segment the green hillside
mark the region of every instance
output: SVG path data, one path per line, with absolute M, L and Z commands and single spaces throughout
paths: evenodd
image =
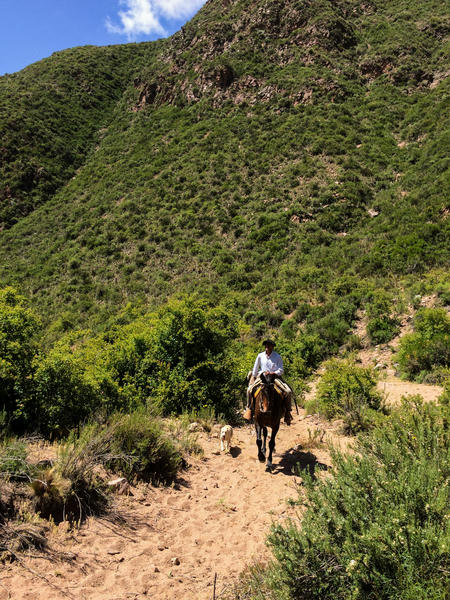
M 370 304 L 379 289 L 385 289 L 384 312 L 401 302 L 403 293 L 439 292 L 444 299 L 448 257 L 448 152 L 449 142 L 448 17 L 442 2 L 332 1 L 212 0 L 178 34 L 163 42 L 120 47 L 75 49 L 0 80 L 8 90 L 8 119 L 21 122 L 21 137 L 29 126 L 20 119 L 25 101 L 20 92 L 29 76 L 34 82 L 33 98 L 52 112 L 54 82 L 63 81 L 71 98 L 83 55 L 91 102 L 86 107 L 86 91 L 76 96 L 50 124 L 45 114 L 29 113 L 34 133 L 25 147 L 13 137 L 6 149 L 5 171 L 16 186 L 18 203 L 6 202 L 7 223 L 14 225 L 0 234 L 0 283 L 16 285 L 30 299 L 47 324 L 63 315 L 64 327 L 107 327 L 108 319 L 130 301 L 147 306 L 160 305 L 171 295 L 195 290 L 208 299 L 230 303 L 243 316 L 254 334 L 262 335 L 270 328 L 292 338 L 306 322 L 325 332 L 333 349 L 344 341 L 358 307 Z M 26 171 L 40 156 L 47 166 L 47 178 L 26 177 Z M 25 218 L 19 217 L 44 201 Z
M 100 48 L 87 46 L 56 53 L 50 57 L 32 65 L 17 73 L 0 77 L 0 229 L 7 228 L 52 197 L 75 173 L 84 162 L 87 155 L 98 141 L 98 133 L 101 127 L 108 125 L 114 105 L 121 96 L 133 73 L 144 61 L 148 64 L 157 46 L 150 44 L 130 45 Z

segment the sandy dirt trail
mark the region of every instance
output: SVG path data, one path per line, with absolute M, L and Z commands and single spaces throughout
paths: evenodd
M 289 428 L 282 423 L 277 439 L 273 474 L 266 473 L 264 466 L 257 461 L 255 437 L 251 426 L 234 429 L 231 455 L 219 453 L 218 429 L 211 434 L 200 433 L 199 441 L 204 449 L 204 457 L 192 459 L 191 464 L 174 486 L 167 488 L 141 487 L 133 490 L 135 496 L 118 498 L 128 524 L 119 526 L 93 518 L 75 532 L 56 532 L 51 539 L 54 548 L 73 554 L 73 561 L 68 562 L 49 557 L 24 559 L 24 566 L 45 577 L 41 578 L 17 564 L 2 567 L 0 578 L 0 600 L 58 600 L 69 597 L 82 600 L 175 599 L 212 600 L 216 577 L 216 599 L 237 579 L 238 574 L 254 560 L 264 560 L 269 554 L 265 541 L 271 523 L 295 516 L 296 510 L 289 505 L 287 498 L 297 498 L 296 486 L 302 480 L 293 467 L 298 462 L 303 469 L 317 470 L 329 466 L 330 460 L 326 448 L 308 450 L 308 429 L 312 433 L 319 428 L 338 440 L 331 427 L 320 422 L 317 417 L 305 417 L 302 410 Z
M 211 434 L 201 433 L 198 440 L 204 450 L 203 458 L 193 458 L 175 485 L 169 488 L 146 486 L 133 489 L 133 497 L 118 496 L 119 507 L 126 523 L 119 525 L 92 518 L 78 530 L 69 533 L 61 526 L 50 535 L 51 547 L 57 552 L 41 557 L 25 557 L 22 566 L 17 564 L 0 566 L 0 600 L 62 600 L 66 598 L 81 600 L 176 600 L 212 600 L 214 596 L 214 582 L 216 578 L 216 599 L 220 598 L 247 565 L 270 557 L 265 541 L 272 523 L 298 516 L 301 508 L 293 508 L 286 500 L 296 497 L 301 478 L 293 465 L 319 473 L 330 467 L 330 457 L 326 445 L 317 446 L 310 440 L 320 438 L 346 449 L 352 441 L 336 433 L 336 426 L 300 411 L 289 428 L 283 422 L 277 437 L 273 473 L 267 473 L 256 457 L 256 447 L 253 425 L 234 429 L 231 454 L 227 455 L 219 452 L 218 426 Z M 435 399 L 442 391 L 440 387 L 407 383 L 390 376 L 378 386 L 386 394 L 388 402 L 397 403 L 401 395 L 420 392 L 426 400 Z M 58 558 L 58 551 L 68 553 L 72 560 L 65 561 Z M 308 396 L 316 390 L 314 384 Z

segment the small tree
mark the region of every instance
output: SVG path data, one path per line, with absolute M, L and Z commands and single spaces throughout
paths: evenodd
M 39 320 L 26 305 L 26 300 L 14 288 L 8 287 L 0 291 L 0 410 L 5 410 L 8 418 L 15 429 L 24 427 L 28 419 L 26 402 L 31 390 L 31 381 L 33 370 L 33 359 L 37 351 L 37 346 L 34 340 L 39 328 Z
M 84 369 L 75 359 L 72 355 L 63 352 L 59 349 L 55 349 L 42 358 L 36 368 L 34 380 L 33 405 L 35 422 L 41 432 L 48 437 L 57 438 L 68 434 L 71 429 L 91 417 L 95 410 L 100 411 L 102 407 L 101 393 L 97 386 L 89 380 Z

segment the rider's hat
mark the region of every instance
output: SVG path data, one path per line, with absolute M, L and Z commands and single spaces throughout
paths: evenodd
M 265 339 L 262 344 L 264 347 L 268 345 L 275 347 L 275 345 L 276 345 L 274 341 L 270 339 Z

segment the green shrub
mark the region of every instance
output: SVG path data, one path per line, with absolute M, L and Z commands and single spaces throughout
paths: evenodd
M 189 299 L 185 301 L 170 303 L 158 313 L 153 336 L 151 355 L 155 368 L 148 392 L 154 402 L 164 414 L 178 414 L 203 407 L 212 407 L 218 415 L 223 414 L 230 418 L 234 418 L 239 397 L 239 385 L 235 362 L 230 355 L 230 344 L 237 335 L 237 324 L 235 318 L 223 309 L 211 309 L 203 302 Z M 155 357 L 159 361 L 155 365 Z
M 77 426 L 91 417 L 95 411 L 100 411 L 102 407 L 100 390 L 87 378 L 85 370 L 73 356 L 57 349 L 50 352 L 40 360 L 35 372 L 33 401 L 28 410 L 29 414 L 35 418 L 34 423 L 38 424 L 40 432 L 46 436 L 54 439 L 67 435 L 72 428 Z
M 24 403 L 30 392 L 33 359 L 37 349 L 34 339 L 39 329 L 39 321 L 29 308 L 27 308 L 25 298 L 17 293 L 13 288 L 9 287 L 0 290 L 0 410 L 5 412 L 12 427 L 18 430 L 22 429 L 28 418 L 25 408 Z
M 360 350 L 363 346 L 362 340 L 360 336 L 356 334 L 353 334 L 348 337 L 348 339 L 346 343 L 346 349 L 350 351 L 351 352 L 355 350 Z
M 337 351 L 340 345 L 344 343 L 350 329 L 350 323 L 344 319 L 336 312 L 332 312 L 314 322 L 307 328 L 308 333 L 318 336 L 328 348 L 327 355 L 329 355 Z
M 399 331 L 399 323 L 398 319 L 384 316 L 385 317 L 376 317 L 368 321 L 367 328 L 367 332 L 373 344 L 381 344 L 389 342 Z
M 30 481 L 34 469 L 27 459 L 28 453 L 28 448 L 26 442 L 15 438 L 0 442 L 0 477 L 15 481 Z
M 439 401 L 444 405 L 449 406 L 450 404 L 450 376 L 446 381 L 444 385 L 444 389 L 442 393 L 439 397 Z
M 325 371 L 318 385 L 316 398 L 306 406 L 308 411 L 316 410 L 328 419 L 344 418 L 345 428 L 350 434 L 368 428 L 375 417 L 375 411 L 382 409 L 381 395 L 376 389 L 376 376 L 373 370 L 358 366 L 350 360 L 332 359 L 325 364 Z
M 383 290 L 378 289 L 369 294 L 370 300 L 366 307 L 368 317 L 367 332 L 373 344 L 380 344 L 389 342 L 399 331 L 399 321 L 397 317 L 392 315 L 394 299 L 391 294 Z
M 118 415 L 112 419 L 110 426 L 112 433 L 112 437 L 110 449 L 111 454 L 120 458 L 112 458 L 106 461 L 106 466 L 112 470 L 125 476 L 131 480 L 142 480 L 155 483 L 161 482 L 168 483 L 174 479 L 182 465 L 182 456 L 174 444 L 164 432 L 161 421 L 143 408 L 128 415 Z
M 444 309 L 425 308 L 418 311 L 414 320 L 414 333 L 406 335 L 400 340 L 399 349 L 396 358 L 401 373 L 412 379 L 424 378 L 424 374 L 437 372 L 450 366 L 450 318 Z
M 339 600 L 376 598 L 380 600 L 444 600 L 448 591 L 448 562 L 449 542 L 448 503 L 448 471 L 449 459 L 448 428 L 443 408 L 431 404 L 425 405 L 416 397 L 411 399 L 381 427 L 359 441 L 355 454 L 344 456 L 338 451 L 333 451 L 334 476 L 316 482 L 307 479 L 307 510 L 300 524 L 292 521 L 286 526 L 278 525 L 273 528 L 269 541 L 276 560 L 265 578 L 273 589 L 278 589 L 280 598 L 307 600 L 329 598 Z

